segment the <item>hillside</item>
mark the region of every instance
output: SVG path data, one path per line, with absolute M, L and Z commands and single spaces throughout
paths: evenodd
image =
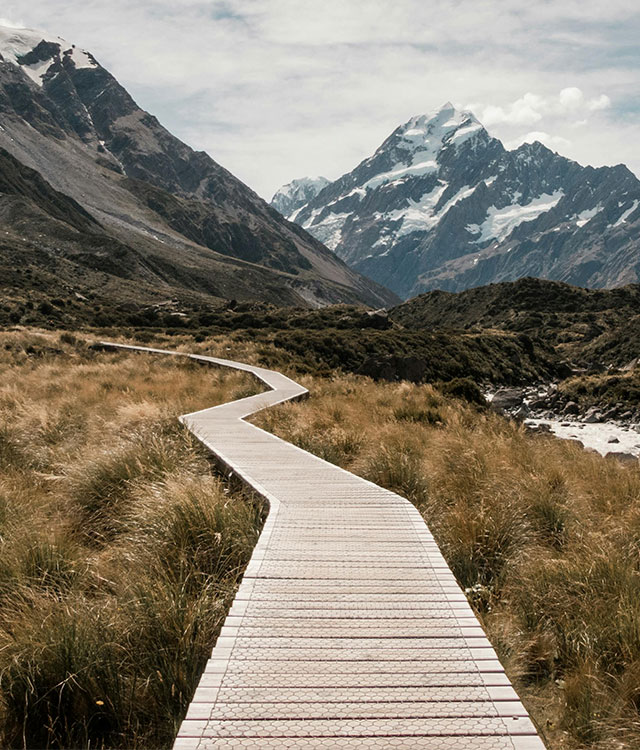
M 581 288 L 562 283 L 531 278 L 516 281 L 493 284 L 456 293 L 436 291 L 426 293 L 406 302 L 390 311 L 390 319 L 410 330 L 454 329 L 472 331 L 501 330 L 525 334 L 554 348 L 558 356 L 583 365 L 611 365 L 622 367 L 640 355 L 640 285 L 636 284 L 609 290 L 594 290 Z
M 0 28 L 0 146 L 20 163 L 11 165 L 11 170 L 34 169 L 48 188 L 30 178 L 32 193 L 22 188 L 20 204 L 2 208 L 0 225 L 7 243 L 15 231 L 19 236 L 4 252 L 13 252 L 15 267 L 36 266 L 34 273 L 56 272 L 51 256 L 72 262 L 65 276 L 83 286 L 83 273 L 73 274 L 79 256 L 86 252 L 82 236 L 69 234 L 68 221 L 60 225 L 61 213 L 47 214 L 52 203 L 40 205 L 45 190 L 71 199 L 94 220 L 89 233 L 101 237 L 100 251 L 90 248 L 89 254 L 103 259 L 105 280 L 86 280 L 95 287 L 118 286 L 122 292 L 116 303 L 130 295 L 116 279 L 128 278 L 142 283 L 141 294 L 153 294 L 153 287 L 165 298 L 182 294 L 271 301 L 279 304 L 320 305 L 339 302 L 359 302 L 377 307 L 396 301 L 394 295 L 353 271 L 304 230 L 286 221 L 249 188 L 203 152 L 196 152 L 169 133 L 153 116 L 139 108 L 122 85 L 89 54 L 61 39 L 35 31 Z M 17 186 L 11 185 L 8 194 L 16 195 Z

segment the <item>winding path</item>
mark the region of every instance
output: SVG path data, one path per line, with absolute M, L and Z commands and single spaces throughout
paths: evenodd
M 176 740 L 174 750 L 246 750 L 277 748 L 402 748 L 416 750 L 545 750 L 483 631 L 419 513 L 409 501 L 302 450 L 244 421 L 246 417 L 268 406 L 306 396 L 306 389 L 278 372 L 217 358 L 110 344 L 103 345 L 184 357 L 250 372 L 272 389 L 264 393 L 182 416 L 181 420 L 226 466 L 269 501 L 270 512 L 235 599 Z

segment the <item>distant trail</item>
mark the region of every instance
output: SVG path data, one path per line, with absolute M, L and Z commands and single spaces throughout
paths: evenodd
M 175 750 L 233 750 L 275 748 L 395 748 L 441 750 L 545 750 L 482 629 L 418 511 L 408 500 L 358 477 L 245 422 L 243 418 L 269 406 L 305 396 L 308 390 L 278 372 L 217 358 L 104 343 L 110 347 L 183 357 L 251 372 L 270 387 L 270 391 L 180 417 L 182 423 L 234 473 L 268 500 L 271 511 L 174 746 Z

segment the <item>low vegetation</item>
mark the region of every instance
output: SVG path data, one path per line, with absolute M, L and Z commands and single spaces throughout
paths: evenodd
M 624 366 L 640 355 L 640 285 L 635 284 L 613 289 L 585 289 L 560 282 L 534 278 L 524 278 L 516 281 L 491 284 L 457 293 L 432 291 L 409 300 L 391 311 L 391 316 L 394 321 L 411 330 L 442 328 L 449 330 L 487 331 L 494 330 L 524 334 L 553 348 L 559 361 L 573 362 L 582 366 Z
M 170 747 L 262 524 L 263 504 L 237 491 L 232 492 L 214 475 L 207 456 L 175 420 L 177 414 L 249 394 L 257 386 L 242 373 L 203 369 L 187 360 L 94 353 L 72 335 L 0 333 L 0 746 L 10 748 L 148 748 Z
M 250 341 L 260 345 L 270 358 L 274 349 L 280 349 L 299 372 L 332 376 L 336 369 L 368 375 L 377 379 L 427 382 L 469 376 L 480 382 L 522 384 L 556 377 L 565 371 L 555 362 L 553 350 L 542 340 L 524 333 L 498 330 L 446 331 L 425 327 L 401 326 L 385 314 L 368 311 L 362 307 L 338 305 L 316 310 L 280 307 L 263 303 L 223 302 L 218 308 L 192 299 L 189 305 L 175 299 L 155 304 L 132 303 L 118 307 L 103 305 L 98 296 L 68 295 L 38 300 L 38 285 L 26 274 L 23 280 L 25 300 L 19 304 L 8 300 L 0 306 L 0 325 L 40 326 L 51 329 L 74 327 L 85 330 L 89 335 L 111 338 L 125 336 L 134 341 L 159 340 L 202 342 L 215 340 Z M 27 274 L 23 268 L 13 272 Z
M 605 373 L 598 375 L 576 377 L 568 379 L 560 384 L 559 391 L 566 398 L 584 405 L 597 405 L 605 407 L 612 407 L 620 404 L 622 408 L 638 409 L 640 405 L 640 366 L 627 372 Z

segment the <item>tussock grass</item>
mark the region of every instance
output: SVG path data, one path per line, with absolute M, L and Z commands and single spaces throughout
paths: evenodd
M 198 366 L 186 360 L 121 353 L 94 353 L 75 335 L 0 333 L 0 746 L 10 748 L 169 748 L 227 611 L 238 580 L 258 536 L 264 509 L 256 500 L 229 489 L 212 474 L 208 457 L 175 419 L 178 414 L 255 393 L 258 386 L 244 374 Z
M 524 428 L 475 405 L 471 389 L 458 387 L 459 401 L 431 387 L 406 384 L 377 384 L 365 378 L 338 376 L 332 380 L 308 378 L 309 400 L 281 406 L 255 416 L 260 426 L 410 499 L 421 511 L 456 576 L 466 592 L 550 748 L 629 748 L 640 747 L 640 468 L 609 461 L 551 437 L 528 434 Z

